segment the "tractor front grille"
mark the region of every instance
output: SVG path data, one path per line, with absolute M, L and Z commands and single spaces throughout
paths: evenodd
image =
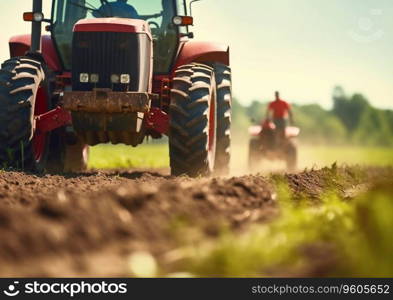
M 72 63 L 72 82 L 73 90 L 78 91 L 90 91 L 96 88 L 109 88 L 115 91 L 138 91 L 140 84 L 140 46 L 141 38 L 138 34 L 117 32 L 75 32 L 73 38 Z M 130 85 L 111 82 L 111 76 L 114 74 L 118 75 L 123 74 L 129 74 L 131 78 Z M 80 82 L 80 73 L 98 74 L 99 78 L 98 83 L 84 83 Z

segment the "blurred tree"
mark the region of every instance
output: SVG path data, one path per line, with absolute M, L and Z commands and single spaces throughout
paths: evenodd
M 387 121 L 389 125 L 390 132 L 393 132 L 393 111 L 389 110 L 384 110 L 384 113 Z
M 388 120 L 386 115 L 383 111 L 371 108 L 363 112 L 359 125 L 356 129 L 353 134 L 352 139 L 356 144 L 374 145 L 389 146 L 393 145 L 393 136 L 391 128 Z
M 364 112 L 365 111 L 370 108 L 368 101 L 363 95 L 359 94 L 355 94 L 350 98 L 347 97 L 342 87 L 335 87 L 333 94 L 333 113 L 341 120 L 351 134 L 358 126 L 361 118 Z
M 268 101 L 261 102 L 257 100 L 253 100 L 250 105 L 246 108 L 247 115 L 256 122 L 258 123 L 264 119 L 265 119 L 266 115 L 266 111 L 268 103 Z

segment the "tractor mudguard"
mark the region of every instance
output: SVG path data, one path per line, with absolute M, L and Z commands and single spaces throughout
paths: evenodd
M 48 67 L 53 71 L 58 72 L 63 71 L 52 39 L 50 35 L 46 35 L 42 37 L 42 53 L 45 61 Z M 31 35 L 19 35 L 11 38 L 9 42 L 10 52 L 10 56 L 11 58 L 20 56 L 24 56 L 30 49 L 31 43 Z
M 217 43 L 210 42 L 188 41 L 190 42 L 183 43 L 180 48 L 178 57 L 175 65 L 175 69 L 180 66 L 194 62 L 207 63 L 205 62 L 220 63 L 229 66 L 230 62 L 230 57 L 229 46 Z

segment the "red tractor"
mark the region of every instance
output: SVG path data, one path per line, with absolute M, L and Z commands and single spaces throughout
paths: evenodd
M 285 160 L 288 171 L 295 171 L 297 167 L 297 148 L 293 140 L 295 138 L 299 135 L 300 131 L 299 127 L 286 127 L 282 133 L 277 130 L 273 122 L 266 120 L 260 125 L 255 125 L 250 127 L 249 130 L 251 137 L 249 145 L 249 169 L 253 171 L 257 170 L 262 159 L 269 160 Z
M 42 10 L 42 0 L 33 0 L 33 12 L 24 14 L 24 20 L 32 22 L 32 34 L 13 37 L 9 42 L 11 58 L 2 64 L 0 72 L 0 167 L 49 172 L 80 171 L 87 167 L 88 147 L 101 143 L 125 144 L 135 146 L 141 144 L 148 136 L 157 139 L 167 135 L 169 140 L 171 174 L 195 176 L 228 172 L 230 156 L 231 90 L 231 71 L 229 65 L 229 47 L 214 43 L 192 41 L 193 35 L 189 30 L 194 21 L 190 13 L 192 1 L 180 0 L 114 0 L 52 0 L 52 17 L 45 20 Z M 41 35 L 41 22 L 48 22 L 46 29 L 51 35 Z M 128 7 L 122 10 L 119 3 Z

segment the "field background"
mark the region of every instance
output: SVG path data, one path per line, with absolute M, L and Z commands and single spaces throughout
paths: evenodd
M 393 166 L 393 149 L 389 147 L 370 147 L 348 146 L 325 146 L 299 145 L 299 169 L 312 168 L 317 168 L 331 165 L 336 162 L 339 165 L 347 164 L 352 165 L 379 166 Z M 134 168 L 169 168 L 169 153 L 167 144 L 144 144 L 135 148 L 123 145 L 99 145 L 91 148 L 90 152 L 89 167 L 96 169 Z M 232 171 L 233 175 L 239 175 L 247 173 L 247 159 L 248 149 L 247 140 L 242 143 L 236 141 L 232 149 Z M 279 162 L 269 163 L 264 163 L 263 171 L 279 171 L 284 169 L 285 165 Z

